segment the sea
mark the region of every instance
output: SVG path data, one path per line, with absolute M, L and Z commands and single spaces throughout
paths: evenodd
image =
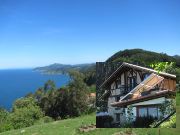
M 0 70 L 0 107 L 2 107 L 10 111 L 12 107 L 14 101 L 19 98 L 23 97 L 29 93 L 32 92 L 32 93 L 36 91 L 38 88 L 43 87 L 44 83 L 49 80 L 53 80 L 55 83 L 57 88 L 59 88 L 68 84 L 69 80 L 69 76 L 67 75 L 57 74 L 59 75 L 45 74 L 40 73 L 42 72 L 35 71 L 32 69 L 9 69 L 5 70 Z

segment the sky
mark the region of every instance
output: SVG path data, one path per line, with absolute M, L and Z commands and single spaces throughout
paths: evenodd
M 9 68 L 22 68 L 42 66 L 48 65 L 54 63 L 70 64 L 91 63 L 98 61 L 104 61 L 109 57 L 118 51 L 126 49 L 139 48 L 147 50 L 166 53 L 169 55 L 173 55 L 180 54 L 180 0 L 0 0 L 0 69 Z

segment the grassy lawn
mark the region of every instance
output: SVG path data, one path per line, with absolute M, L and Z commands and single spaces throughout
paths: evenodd
M 91 115 L 79 117 L 78 118 L 63 120 L 54 122 L 45 124 L 37 125 L 30 127 L 17 130 L 13 130 L 6 132 L 0 134 L 1 135 L 74 135 L 78 134 L 77 129 L 83 124 L 95 124 L 95 114 L 91 114 Z M 23 133 L 21 132 L 24 131 Z
M 17 130 L 13 130 L 6 132 L 0 134 L 1 135 L 80 135 L 111 135 L 115 133 L 121 132 L 125 132 L 129 129 L 114 128 L 108 129 L 98 129 L 84 133 L 80 133 L 78 130 L 78 128 L 82 125 L 96 124 L 95 123 L 95 114 L 90 114 L 92 115 L 78 117 L 78 118 L 63 120 L 50 123 L 47 124 L 35 125 L 31 127 L 26 128 Z M 137 134 L 135 135 L 179 135 L 180 133 L 180 94 L 177 94 L 176 98 L 177 102 L 177 128 L 173 129 L 164 129 L 166 128 L 160 129 L 160 134 L 159 133 L 159 129 L 145 129 L 147 128 L 141 129 L 133 129 L 133 133 Z
M 94 124 L 95 122 L 95 114 L 91 114 L 93 115 L 84 116 L 72 119 L 63 120 L 50 123 L 46 124 L 37 125 L 27 128 L 16 130 L 14 130 L 2 133 L 0 135 L 80 135 L 78 134 L 83 135 L 111 135 L 115 133 L 122 132 L 126 132 L 128 129 L 113 128 L 109 129 L 96 129 L 96 130 L 85 133 L 79 133 L 78 129 L 81 125 L 90 124 Z M 159 129 L 133 129 L 133 133 L 137 134 L 138 135 L 159 135 Z M 180 129 L 180 128 L 175 128 L 177 129 L 160 129 L 160 135 L 179 135 Z M 180 117 L 177 117 L 177 127 L 180 127 Z M 177 110 L 177 114 L 180 113 L 180 107 L 178 107 Z M 25 131 L 22 133 L 20 132 Z
M 176 96 L 176 105 L 179 106 L 180 106 L 180 93 L 177 93 Z

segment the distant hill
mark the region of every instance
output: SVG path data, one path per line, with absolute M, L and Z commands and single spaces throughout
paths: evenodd
M 57 73 L 61 74 L 65 74 L 70 70 L 77 70 L 81 72 L 85 72 L 87 70 L 92 69 L 90 68 L 95 67 L 95 63 L 87 64 L 82 64 L 70 65 L 55 63 L 48 66 L 40 67 L 38 67 L 33 70 L 38 71 L 39 71 L 43 73 L 52 74 L 57 74 Z
M 168 55 L 164 53 L 159 53 L 145 50 L 139 49 L 125 49 L 127 50 L 120 51 L 116 53 L 109 58 L 108 58 L 106 62 L 108 63 L 115 62 L 128 62 L 139 65 L 146 66 L 147 66 L 152 63 L 157 62 L 176 62 L 176 64 L 179 68 L 180 66 L 180 57 L 179 55 L 171 56 Z

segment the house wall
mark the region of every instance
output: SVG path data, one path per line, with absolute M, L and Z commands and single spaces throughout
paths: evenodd
M 121 75 L 121 85 L 125 85 L 124 74 L 123 72 Z
M 117 89 L 116 88 L 115 80 L 111 85 L 111 90 L 113 89 Z
M 120 76 L 121 84 L 118 84 L 118 88 L 116 90 L 116 80 L 112 82 L 110 86 L 112 87 L 110 87 L 111 89 L 111 95 L 108 99 L 108 111 L 109 115 L 113 117 L 113 123 L 114 123 L 118 122 L 116 120 L 116 115 L 117 113 L 120 114 L 121 125 L 122 124 L 125 122 L 126 122 L 126 113 L 125 111 L 127 111 L 124 107 L 125 112 L 124 110 L 123 112 L 123 108 L 118 110 L 116 110 L 114 106 L 113 108 L 110 104 L 115 102 L 116 101 L 115 97 L 110 97 L 113 96 L 122 94 L 124 90 L 119 88 L 122 86 L 127 85 L 128 82 L 125 81 L 125 73 L 120 74 L 122 75 L 118 75 Z M 133 73 L 133 76 L 136 76 L 137 85 L 138 84 L 142 81 L 138 72 L 137 74 L 135 73 Z M 132 76 L 130 71 L 127 71 L 126 74 L 129 78 L 130 77 Z M 134 106 L 133 111 L 135 115 L 136 113 L 136 109 Z
M 163 85 L 162 88 L 164 89 L 171 90 L 175 91 L 176 89 L 176 80 L 168 79 L 165 78 L 163 81 Z
M 113 120 L 113 124 L 114 123 L 118 122 L 116 120 L 116 114 L 119 114 L 120 116 L 121 121 L 122 123 L 125 119 L 125 113 L 123 112 L 123 108 L 119 108 L 117 111 L 117 108 L 116 110 L 114 106 L 113 108 L 110 104 L 114 102 L 115 102 L 115 97 L 109 97 L 108 102 L 108 112 L 111 117 L 112 115 Z
M 134 120 L 133 118 L 134 122 L 137 114 L 136 107 L 133 107 L 132 110 Z M 126 107 L 125 109 L 125 113 L 126 119 L 128 116 L 128 112 L 127 114 L 128 109 Z
M 164 97 L 159 98 L 146 101 L 133 104 L 132 103 L 133 109 L 132 108 L 133 111 L 134 121 L 137 115 L 137 106 L 143 106 L 154 105 L 158 105 L 164 103 L 165 100 L 169 100 L 169 101 L 173 99 L 168 99 Z M 128 116 L 127 109 L 128 108 L 125 108 L 126 118 Z M 161 114 L 160 110 L 158 110 L 158 114 Z
M 139 73 L 137 73 L 137 84 L 140 84 L 142 81 L 140 77 Z

